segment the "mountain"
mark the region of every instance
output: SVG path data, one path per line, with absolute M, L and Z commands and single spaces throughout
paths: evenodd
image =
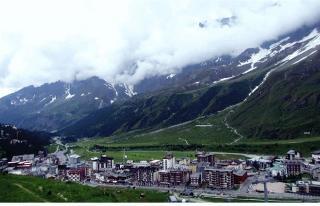
M 252 131 L 249 126 L 257 125 L 257 116 L 260 116 L 259 112 L 251 109 L 260 105 L 260 109 L 266 111 L 273 106 L 279 105 L 283 100 L 280 94 L 285 94 L 288 90 L 288 85 L 285 81 L 279 80 L 279 88 L 273 92 L 278 94 L 268 109 L 266 105 L 261 106 L 262 103 L 256 101 L 256 97 L 270 80 L 271 76 L 277 76 L 275 73 L 287 70 L 295 74 L 296 69 L 296 65 L 301 66 L 301 72 L 295 75 L 303 75 L 308 71 L 309 65 L 302 63 L 313 59 L 319 49 L 320 41 L 320 35 L 317 28 L 304 28 L 285 37 L 280 37 L 277 41 L 269 42 L 256 49 L 248 49 L 239 56 L 230 60 L 228 71 L 236 71 L 240 74 L 212 82 L 206 86 L 191 89 L 187 87 L 173 88 L 146 95 L 139 95 L 122 103 L 118 103 L 94 112 L 71 126 L 64 129 L 62 132 L 67 135 L 88 136 L 102 136 L 135 130 L 140 130 L 157 129 L 166 126 L 177 124 L 194 119 L 201 116 L 215 113 L 233 105 L 239 105 L 232 116 L 228 118 L 232 125 L 250 136 L 263 137 L 270 135 L 270 132 L 250 135 Z M 297 130 L 302 130 L 297 127 L 304 121 L 309 121 L 310 117 L 305 114 L 296 113 L 302 118 L 293 118 L 299 123 L 296 122 Z M 303 95 L 307 95 L 307 91 L 300 88 L 307 88 L 301 83 L 297 81 L 295 91 L 300 91 Z M 270 115 L 269 121 L 277 122 L 277 118 L 282 118 L 278 114 Z M 318 75 L 318 70 L 313 69 L 313 76 Z M 317 109 L 317 102 L 309 107 Z M 311 86 L 316 87 L 318 82 L 311 82 Z M 315 68 L 319 65 L 318 62 L 314 61 Z M 271 127 L 270 130 L 277 130 L 277 127 Z M 294 80 L 286 76 L 284 77 L 288 80 Z M 291 113 L 295 113 L 297 111 L 290 109 Z M 281 137 L 279 133 L 273 137 Z M 249 128 L 241 127 L 246 124 Z M 213 64 L 216 61 L 208 61 Z M 277 93 L 282 90 L 285 93 Z M 264 116 L 269 116 L 266 112 Z M 285 127 L 288 122 L 284 122 Z M 262 116 L 259 118 L 266 118 Z M 315 134 L 320 132 L 316 131 Z
M 229 117 L 229 122 L 232 126 L 237 128 L 240 133 L 248 137 L 256 137 L 272 139 L 315 136 L 320 135 L 320 52 L 310 51 L 304 61 L 295 61 L 288 65 L 284 65 L 283 68 L 276 70 L 270 74 L 268 78 L 255 93 L 250 96 L 245 103 L 239 105 Z
M 0 124 L 0 157 L 5 157 L 9 158 L 15 155 L 28 154 L 32 153 L 34 154 L 38 154 L 38 151 L 45 151 L 44 147 L 50 143 L 50 138 L 52 134 L 41 132 L 33 132 L 23 129 L 19 129 L 14 126 L 8 125 L 4 125 Z
M 313 26 L 306 26 L 271 41 L 266 42 L 256 48 L 249 48 L 236 56 L 224 55 L 212 58 L 206 61 L 184 67 L 181 72 L 148 78 L 133 86 L 122 84 L 112 85 L 103 80 L 96 77 L 70 83 L 58 82 L 37 87 L 30 86 L 0 99 L 0 122 L 11 123 L 24 128 L 50 131 L 59 130 L 66 134 L 84 136 L 107 135 L 114 133 L 139 129 L 152 129 L 188 121 L 203 115 L 211 114 L 243 101 L 255 91 L 259 85 L 263 83 L 264 79 L 270 70 L 277 69 L 292 59 L 309 58 L 303 55 L 319 43 L 313 40 L 320 34 L 316 29 L 320 26 L 317 24 Z
M 234 56 L 228 55 L 223 55 L 206 60 L 206 61 L 186 66 L 187 67 L 182 68 L 180 72 L 152 77 L 146 78 L 134 86 L 134 90 L 138 93 L 144 93 L 157 91 L 163 89 L 170 88 L 191 87 L 189 88 L 208 86 L 215 82 L 240 75 L 249 72 L 253 70 L 267 67 L 277 62 L 297 50 L 302 46 L 302 42 L 305 41 L 313 35 L 312 31 L 316 28 L 320 28 L 320 23 L 316 23 L 315 25 L 308 26 L 304 26 L 290 33 L 281 36 L 273 40 L 265 42 L 258 47 L 246 49 L 238 55 Z M 230 17 L 230 21 L 233 21 L 234 17 Z M 223 18 L 221 21 L 225 21 Z
M 19 127 L 26 128 L 33 130 L 45 130 L 49 131 L 63 128 L 65 126 L 80 119 L 93 111 L 106 106 L 111 105 L 114 101 L 127 99 L 134 94 L 131 88 L 124 84 L 120 84 L 114 85 L 96 77 L 93 77 L 88 79 L 80 81 L 75 81 L 71 83 L 67 83 L 59 81 L 54 83 L 46 84 L 38 87 L 30 86 L 22 89 L 14 93 L 0 99 L 0 122 L 4 123 L 13 124 Z
M 257 86 L 262 80 L 266 70 L 257 72 L 253 75 L 241 76 L 226 83 L 215 84 L 213 86 L 190 90 L 190 89 L 181 88 L 180 90 L 174 89 L 163 90 L 152 94 L 143 94 L 137 95 L 123 102 L 117 102 L 112 105 L 99 110 L 95 111 L 72 125 L 59 132 L 65 135 L 74 135 L 78 137 L 105 136 L 122 132 L 127 132 L 133 130 L 139 130 L 158 129 L 167 126 L 172 125 L 191 120 L 200 116 L 206 115 L 217 112 L 226 108 L 243 100 L 253 88 Z

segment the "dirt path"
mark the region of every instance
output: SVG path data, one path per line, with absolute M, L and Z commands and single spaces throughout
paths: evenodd
M 183 141 L 187 144 L 185 145 L 189 145 L 189 143 L 186 139 L 180 138 L 179 139 L 179 140 Z
M 244 138 L 244 136 L 240 134 L 237 130 L 230 125 L 229 124 L 227 121 L 227 119 L 232 112 L 234 112 L 234 111 L 232 108 L 226 115 L 224 119 L 224 122 L 225 126 L 235 134 L 239 137 L 230 143 L 227 144 L 230 145 L 237 143 L 239 141 Z
M 26 188 L 20 184 L 16 183 L 13 184 L 15 185 L 21 189 L 35 197 L 44 202 L 49 202 L 49 201 L 43 198 L 42 198 L 30 190 Z

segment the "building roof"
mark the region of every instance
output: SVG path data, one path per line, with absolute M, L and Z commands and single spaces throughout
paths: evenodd
M 207 170 L 216 171 L 223 172 L 230 172 L 234 171 L 231 169 L 219 168 L 211 167 L 208 167 L 204 169 Z
M 72 154 L 71 156 L 70 154 L 70 158 L 80 158 L 80 156 L 76 154 Z
M 34 154 L 26 154 L 22 155 L 14 156 L 12 158 L 12 162 L 17 161 L 32 160 L 34 159 Z
M 243 176 L 248 172 L 244 170 L 236 170 L 238 171 L 234 171 L 234 175 L 241 176 Z
M 291 149 L 292 150 L 290 150 L 286 153 L 289 154 L 295 155 L 296 153 L 296 151 Z

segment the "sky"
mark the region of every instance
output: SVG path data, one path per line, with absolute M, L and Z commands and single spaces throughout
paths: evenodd
M 236 55 L 247 48 L 256 47 L 268 40 L 275 40 L 281 35 L 294 30 L 304 25 L 309 25 L 320 19 L 320 0 L 166 0 L 68 0 L 19 0 L 0 0 L 0 97 L 29 85 L 39 85 L 60 80 L 68 82 L 85 79 L 92 76 L 97 76 L 113 83 L 121 82 L 131 84 L 135 84 L 145 78 L 179 72 L 186 65 L 196 63 L 224 54 Z M 233 17 L 229 25 L 222 25 L 219 20 Z M 199 22 L 205 24 L 204 28 L 199 27 Z

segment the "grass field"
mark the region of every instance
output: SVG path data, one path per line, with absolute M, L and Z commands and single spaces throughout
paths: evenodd
M 56 151 L 57 147 L 58 147 L 60 146 L 54 143 L 47 146 L 48 153 L 52 153 Z
M 0 174 L 0 202 L 167 202 L 168 193 L 146 190 L 120 189 L 110 188 L 95 188 L 74 183 L 68 183 L 34 177 L 24 176 L 4 175 Z M 139 198 L 141 193 L 145 194 L 143 198 Z
M 216 115 L 207 117 L 199 119 L 183 124 L 150 132 L 142 132 L 140 135 L 138 132 L 134 132 L 108 137 L 88 139 L 83 140 L 77 143 L 78 146 L 92 146 L 96 144 L 112 147 L 118 147 L 145 146 L 164 145 L 168 144 L 177 145 L 188 145 L 197 144 L 201 145 L 224 144 L 231 142 L 238 137 L 238 136 L 229 129 L 224 125 L 224 111 Z M 204 127 L 200 125 L 208 125 Z
M 166 152 L 167 151 L 160 150 L 128 150 L 130 151 L 125 151 L 126 156 L 127 154 L 127 159 L 136 161 L 147 160 L 153 160 L 157 159 L 159 160 L 163 158 Z M 124 152 L 121 150 L 112 150 L 104 152 L 94 152 L 88 151 L 88 150 L 81 147 L 75 147 L 77 148 L 73 148 L 73 152 L 80 155 L 82 159 L 87 160 L 92 157 L 98 157 L 103 154 L 113 157 L 116 162 L 121 162 L 123 159 Z M 195 151 L 193 150 L 191 151 L 168 151 L 169 152 L 173 152 L 174 156 L 177 158 L 187 157 L 193 159 L 195 158 Z M 246 157 L 242 155 L 224 154 L 216 154 L 216 158 L 221 159 L 247 159 Z

